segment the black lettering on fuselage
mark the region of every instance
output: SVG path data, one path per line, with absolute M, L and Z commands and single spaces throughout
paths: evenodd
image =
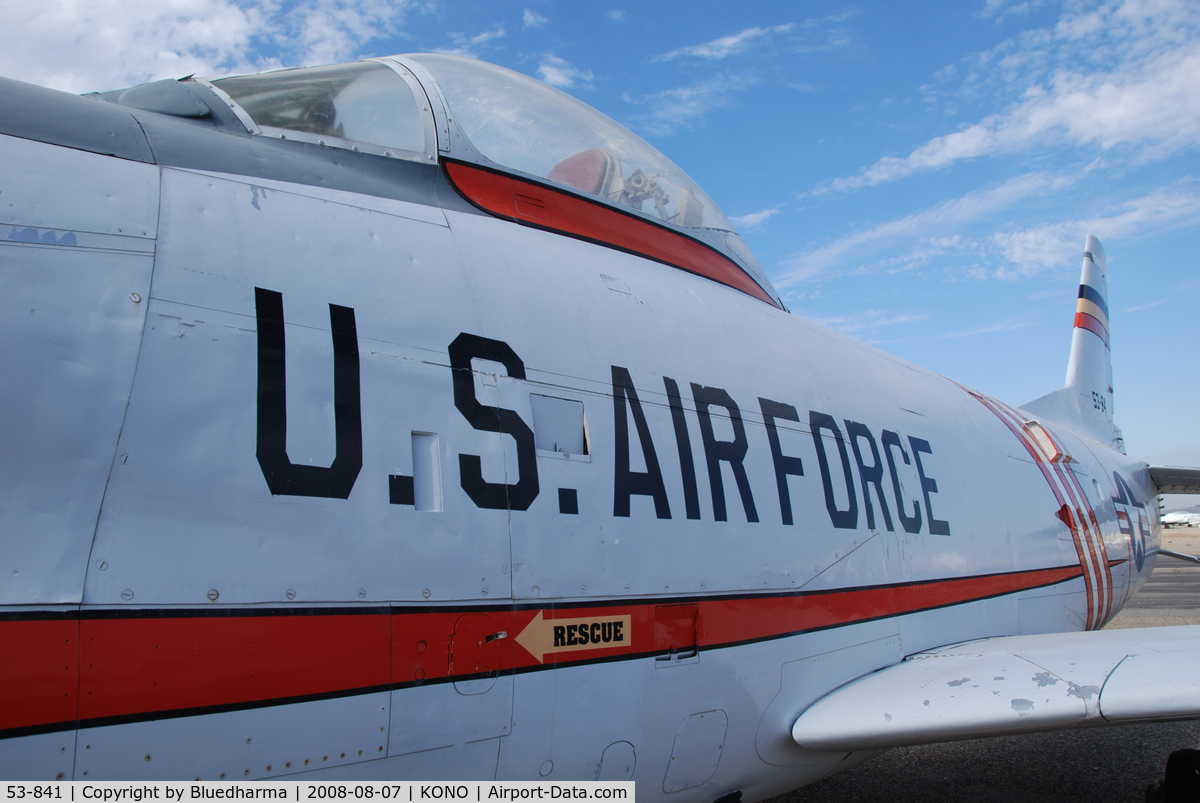
M 705 387 L 692 382 L 693 401 L 698 415 L 707 464 L 715 519 L 719 521 L 727 521 L 726 504 L 720 462 L 728 462 L 732 470 L 740 495 L 747 521 L 753 523 L 759 520 L 745 469 L 743 463 L 748 447 L 743 421 L 738 406 L 724 389 L 713 387 Z M 709 408 L 712 404 L 723 407 L 728 411 L 734 434 L 733 441 L 718 441 L 715 437 Z
M 776 419 L 799 422 L 799 416 L 796 408 L 790 405 L 765 399 L 760 397 L 759 401 L 766 428 L 774 466 L 780 503 L 782 523 L 786 525 L 793 525 L 793 518 L 790 491 L 788 485 L 788 476 L 804 476 L 802 458 L 783 455 L 779 437 Z
M 875 529 L 875 519 L 871 496 L 870 486 L 874 485 L 876 498 L 879 503 L 883 519 L 887 530 L 894 531 L 893 525 L 882 487 L 883 463 L 874 438 L 868 428 L 863 424 L 845 419 L 847 437 L 851 445 L 858 469 L 868 529 Z M 869 444 L 873 462 L 869 467 L 865 465 L 859 444 L 860 438 Z
M 354 309 L 329 304 L 334 363 L 333 387 L 336 449 L 334 459 L 329 467 L 293 464 L 287 454 L 286 349 L 282 293 L 255 287 L 258 356 L 257 425 L 257 458 L 271 494 L 347 499 L 362 468 L 362 436 L 359 356 Z
M 858 520 L 858 507 L 851 468 L 844 438 L 834 419 L 828 414 L 810 411 L 810 428 L 817 454 L 828 514 L 835 528 L 846 529 L 856 529 Z M 848 500 L 848 508 L 844 512 L 838 508 L 833 488 L 831 474 L 823 437 L 820 433 L 822 429 L 830 431 L 836 441 L 842 466 Z
M 929 532 L 933 535 L 950 535 L 949 522 L 934 518 L 929 494 L 938 492 L 937 484 L 935 479 L 926 477 L 920 456 L 921 452 L 932 455 L 930 444 L 925 440 L 909 436 L 909 442 L 912 449 L 923 493 L 925 512 L 929 525 Z
M 255 287 L 258 358 L 257 417 L 257 459 L 272 494 L 348 499 L 363 465 L 360 372 L 355 314 L 352 308 L 329 304 L 334 363 L 335 456 L 329 468 L 291 463 L 287 452 L 286 341 L 282 293 Z M 525 380 L 524 362 L 507 343 L 462 332 L 449 347 L 455 406 L 475 430 L 509 435 L 516 442 L 518 482 L 492 483 L 483 480 L 481 456 L 459 453 L 461 487 L 479 508 L 527 511 L 540 492 L 533 432 L 516 411 L 482 404 L 476 397 L 472 359 L 500 362 L 512 378 Z M 875 529 L 875 500 L 888 531 L 895 529 L 883 488 L 883 464 L 874 436 L 865 425 L 845 418 L 846 438 L 831 415 L 810 410 L 809 423 L 819 463 L 827 510 L 835 529 L 855 529 L 858 522 L 857 496 L 845 440 L 854 452 L 868 528 Z M 614 516 L 629 517 L 632 495 L 652 497 L 658 519 L 671 519 L 669 502 L 652 435 L 628 368 L 611 365 L 614 409 Z M 748 523 L 759 521 L 744 462 L 749 444 L 740 409 L 725 389 L 690 383 L 707 462 L 715 520 L 728 521 L 721 462 L 730 464 Z M 937 479 L 927 476 L 920 456 L 934 454 L 928 440 L 909 436 L 922 498 L 913 502 L 911 517 L 894 456 L 897 448 L 905 465 L 913 465 L 898 433 L 883 429 L 881 437 L 900 523 L 908 534 L 919 533 L 926 519 L 932 535 L 951 535 L 949 521 L 934 518 L 931 495 L 939 492 Z M 777 421 L 800 421 L 795 406 L 759 397 L 777 483 L 782 523 L 790 526 L 794 520 L 788 479 L 805 476 L 801 457 L 783 454 Z M 678 451 L 687 519 L 701 519 L 692 444 L 677 381 L 663 376 Z M 598 623 L 593 626 L 554 627 L 555 646 L 622 641 L 621 623 Z M 828 430 L 836 442 L 846 484 L 848 508 L 838 509 L 823 430 Z M 413 505 L 412 477 L 389 477 L 391 502 Z M 647 471 L 634 473 L 630 467 L 629 413 L 633 418 Z M 732 441 L 717 440 L 712 421 L 711 406 L 725 407 L 733 432 Z M 1113 472 L 1117 494 L 1111 501 L 1144 510 L 1124 478 Z M 871 462 L 865 461 L 862 441 L 870 448 Z
M 479 508 L 496 509 L 527 510 L 539 494 L 534 433 L 515 411 L 481 404 L 476 398 L 472 360 L 479 359 L 501 363 L 513 379 L 525 379 L 524 363 L 507 343 L 462 332 L 449 346 L 455 406 L 475 430 L 511 435 L 516 443 L 519 480 L 514 484 L 488 482 L 483 479 L 481 458 L 477 455 L 459 454 L 461 487 Z
M 664 384 L 670 406 L 680 463 L 684 494 L 686 517 L 692 520 L 701 519 L 696 475 L 690 439 L 678 385 L 674 379 L 664 376 Z
M 658 519 L 671 519 L 670 510 L 660 466 L 648 426 L 628 369 L 613 365 L 611 369 L 614 412 L 614 500 L 613 515 L 617 517 L 630 517 L 631 495 L 651 496 L 654 500 L 656 515 Z M 647 471 L 643 472 L 633 472 L 630 467 L 630 450 L 627 406 L 632 413 Z
M 884 430 L 881 436 L 892 482 L 897 508 L 897 514 L 906 533 L 913 534 L 920 532 L 922 520 L 919 502 L 913 501 L 914 516 L 910 517 L 906 514 L 906 502 L 901 485 L 895 463 L 892 448 L 898 448 L 905 464 L 912 464 L 902 445 L 898 434 L 892 431 Z

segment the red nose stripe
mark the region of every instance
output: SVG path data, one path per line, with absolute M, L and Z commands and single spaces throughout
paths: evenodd
M 445 162 L 445 170 L 451 181 L 466 198 L 489 213 L 535 227 L 564 234 L 646 257 L 708 278 L 741 291 L 775 306 L 775 302 L 753 279 L 732 261 L 708 245 L 639 217 L 542 185 L 456 162 Z

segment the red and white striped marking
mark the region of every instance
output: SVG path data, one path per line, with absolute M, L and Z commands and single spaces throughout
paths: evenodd
M 1073 459 L 1063 443 L 1041 424 L 1028 418 L 1015 408 L 968 389 L 969 393 L 991 410 L 1019 439 L 1043 474 L 1059 506 L 1056 516 L 1070 529 L 1085 579 L 1088 606 L 1087 629 L 1100 629 L 1113 613 L 1112 581 L 1106 549 L 1096 515 L 1073 468 Z

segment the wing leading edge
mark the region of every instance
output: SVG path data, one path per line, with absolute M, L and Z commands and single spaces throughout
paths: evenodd
M 793 725 L 792 737 L 800 747 L 823 751 L 856 751 L 1078 727 L 1200 718 L 1200 625 L 1006 637 L 975 641 L 921 653 L 844 686 L 810 706 Z
M 1148 470 L 1151 478 L 1161 494 L 1195 494 L 1200 493 L 1200 468 L 1169 466 L 1149 466 Z

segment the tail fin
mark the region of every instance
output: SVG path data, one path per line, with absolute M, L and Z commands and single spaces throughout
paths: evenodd
M 1064 387 L 1021 406 L 1025 411 L 1059 423 L 1082 435 L 1089 435 L 1124 453 L 1124 443 L 1120 429 L 1113 424 L 1113 392 L 1110 349 L 1106 259 L 1103 247 L 1094 234 L 1087 237 L 1075 316 L 1072 344 Z

